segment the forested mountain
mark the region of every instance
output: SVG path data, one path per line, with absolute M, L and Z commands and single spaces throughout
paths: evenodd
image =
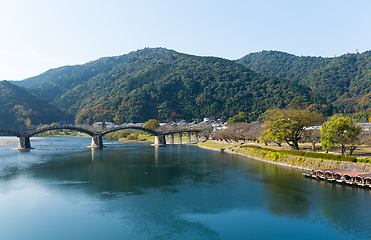
M 40 75 L 26 79 L 22 81 L 13 81 L 12 83 L 20 86 L 29 88 L 32 92 L 39 96 L 41 96 L 48 101 L 52 101 L 60 97 L 63 93 L 72 88 L 80 84 L 85 82 L 91 78 L 101 73 L 115 65 L 123 61 L 128 55 L 124 55 L 119 57 L 107 57 L 101 58 L 95 61 L 92 61 L 82 65 L 66 66 L 54 69 L 51 69 Z
M 311 105 L 321 112 L 332 114 L 334 108 L 322 98 L 313 94 L 309 88 L 298 85 L 294 82 L 273 77 L 264 77 L 235 62 L 215 57 L 201 57 L 184 54 L 162 48 L 150 49 L 146 48 L 122 56 L 101 59 L 82 65 L 65 67 L 51 70 L 39 76 L 26 80 L 22 84 L 40 97 L 47 99 L 76 117 L 76 122 L 83 123 L 90 123 L 102 120 L 120 122 L 142 122 L 152 118 L 164 120 L 176 117 L 185 119 L 198 118 L 209 116 L 226 119 L 242 111 L 247 112 L 250 120 L 254 120 L 262 113 L 271 107 L 283 107 L 300 104 L 304 107 Z
M 301 57 L 277 51 L 263 51 L 256 53 L 251 53 L 236 61 L 252 70 L 257 72 L 265 76 L 274 76 L 291 80 L 297 83 L 310 87 L 313 92 L 325 97 L 337 106 L 344 112 L 349 113 L 359 112 L 367 110 L 371 111 L 371 50 L 360 54 L 347 54 L 337 57 L 332 58 L 312 57 Z
M 19 126 L 25 126 L 25 120 L 30 119 L 32 124 L 49 123 L 56 122 L 62 120 L 73 120 L 71 117 L 46 101 L 39 98 L 28 92 L 23 88 L 17 86 L 7 81 L 0 81 L 0 128 L 16 129 L 19 130 Z

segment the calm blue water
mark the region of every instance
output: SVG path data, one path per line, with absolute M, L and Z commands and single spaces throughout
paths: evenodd
M 265 163 L 234 155 L 206 150 L 195 147 L 155 147 L 141 143 L 131 144 L 105 141 L 106 148 L 99 150 L 93 150 L 86 147 L 92 142 L 90 138 L 57 137 L 51 138 L 31 138 L 31 144 L 34 149 L 29 152 L 20 152 L 11 148 L 17 148 L 17 138 L 0 137 L 0 239 L 312 239 L 371 239 L 371 190 L 334 184 L 303 178 L 300 171 Z

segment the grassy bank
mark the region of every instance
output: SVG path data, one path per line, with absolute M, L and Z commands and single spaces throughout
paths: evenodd
M 228 143 L 227 143 L 212 141 L 208 141 L 206 142 L 200 142 L 196 145 L 198 146 L 208 148 L 217 149 L 217 150 L 229 148 L 236 146 Z
M 104 138 L 112 140 L 117 140 L 121 142 L 154 142 L 155 137 L 142 132 L 143 131 L 133 130 L 120 130 L 122 131 L 117 131 L 109 133 L 104 136 Z
M 138 138 L 122 138 L 118 139 L 118 141 L 123 142 L 149 142 L 153 143 L 155 142 L 155 138 L 154 136 L 144 135 L 139 135 Z
M 364 172 L 371 172 L 371 163 L 362 159 L 358 159 L 354 157 L 345 157 L 338 154 L 330 154 L 301 151 L 295 151 L 281 148 L 252 145 L 231 144 L 227 144 L 211 141 L 212 142 L 199 143 L 199 147 L 204 147 L 219 150 L 224 148 L 226 153 L 227 152 L 238 154 L 243 156 L 250 157 L 255 159 L 274 163 L 297 168 L 307 169 L 320 167 L 325 168 L 333 168 Z

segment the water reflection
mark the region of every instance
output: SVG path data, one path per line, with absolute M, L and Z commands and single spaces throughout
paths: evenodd
M 144 189 L 153 188 L 159 188 L 165 186 L 172 186 L 177 179 L 182 178 L 187 172 L 186 168 L 176 164 L 176 161 L 179 156 L 168 155 L 163 153 L 158 153 L 158 148 L 148 147 L 143 147 L 141 153 L 141 159 L 134 153 L 139 150 L 135 147 L 125 147 L 124 150 L 120 149 L 101 150 L 97 149 L 91 150 L 91 156 L 81 153 L 82 152 L 65 155 L 65 153 L 49 152 L 52 160 L 36 167 L 32 168 L 32 172 L 38 178 L 58 180 L 62 181 L 66 180 L 71 181 L 89 181 L 96 192 L 121 192 L 138 194 L 142 194 Z
M 95 148 L 91 148 L 91 157 L 93 163 L 94 161 L 96 149 Z
M 157 168 L 158 164 L 158 156 L 159 146 L 156 146 L 154 147 L 155 151 L 155 165 Z
M 264 164 L 264 172 L 260 172 L 264 177 L 263 183 L 264 182 L 267 189 L 265 199 L 265 203 L 270 212 L 277 215 L 289 216 L 299 218 L 304 218 L 308 217 L 310 209 L 309 197 L 310 193 L 302 187 L 305 187 L 300 183 L 302 180 L 302 176 L 297 171 L 290 169 L 285 169 L 281 167 L 278 167 L 272 164 Z

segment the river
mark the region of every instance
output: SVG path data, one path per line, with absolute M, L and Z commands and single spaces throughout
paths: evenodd
M 371 239 L 371 190 L 336 184 L 304 178 L 298 170 L 259 161 L 236 155 L 202 149 L 194 146 L 154 147 L 144 143 L 122 143 L 114 141 L 104 141 L 105 149 L 89 149 L 91 138 L 65 137 L 31 138 L 31 145 L 35 148 L 28 152 L 14 150 L 17 146 L 17 137 L 0 137 L 0 239 L 204 239 Z

